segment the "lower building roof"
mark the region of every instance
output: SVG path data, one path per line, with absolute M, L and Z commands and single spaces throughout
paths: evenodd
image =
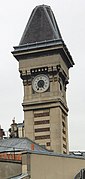
M 41 152 L 45 152 L 43 151 L 47 152 L 47 150 L 41 146 L 37 144 L 31 140 L 27 138 L 8 138 L 6 139 L 0 139 L 0 152 L 5 152 L 20 151 L 32 151 Z

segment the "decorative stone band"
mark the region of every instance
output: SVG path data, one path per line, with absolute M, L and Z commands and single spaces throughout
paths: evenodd
M 60 79 L 62 79 L 65 90 L 66 90 L 66 86 L 68 83 L 68 79 L 67 75 L 66 75 L 64 70 L 62 68 L 60 64 L 56 65 L 58 66 L 46 67 L 38 68 L 27 70 L 21 70 L 20 72 L 20 76 L 23 81 L 24 86 L 27 85 L 31 85 L 32 83 L 33 78 L 37 75 L 40 74 L 45 74 L 49 76 L 49 79 L 51 83 L 54 79 L 54 81 L 59 81 L 60 83 Z

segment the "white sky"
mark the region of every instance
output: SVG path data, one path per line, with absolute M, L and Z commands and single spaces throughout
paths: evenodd
M 85 1 L 83 0 L 39 0 L 33 1 L 35 0 L 0 0 L 0 124 L 4 130 L 8 130 L 12 121 L 13 117 L 15 117 L 17 122 L 22 122 L 24 118 L 22 105 L 21 104 L 23 101 L 23 87 L 22 82 L 19 76 L 18 67 L 18 63 L 11 53 L 13 51 L 13 47 L 18 45 L 26 25 L 30 15 L 32 11 L 35 6 L 45 4 L 50 5 L 53 11 L 55 16 L 62 36 L 64 41 L 72 56 L 75 63 L 74 67 L 70 69 L 70 75 L 69 84 L 67 87 L 67 99 L 69 110 L 68 122 L 69 126 L 69 138 L 70 150 L 85 150 L 85 93 L 85 38 Z

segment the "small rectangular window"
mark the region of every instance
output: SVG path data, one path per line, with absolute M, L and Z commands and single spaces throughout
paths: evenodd
M 49 112 L 45 112 L 41 113 L 34 113 L 34 117 L 37 118 L 35 117 L 40 117 L 49 116 Z
M 49 126 L 48 128 L 41 128 L 35 129 L 35 132 L 43 132 L 50 131 L 50 130 Z
M 66 150 L 66 145 L 64 144 L 63 145 L 63 146 Z
M 39 121 L 34 121 L 34 125 L 47 124 L 49 124 L 49 120 L 43 120 Z
M 46 145 L 49 146 L 50 146 L 50 142 L 47 142 Z
M 50 135 L 46 135 L 42 136 L 35 136 L 35 140 L 48 139 L 50 139 Z

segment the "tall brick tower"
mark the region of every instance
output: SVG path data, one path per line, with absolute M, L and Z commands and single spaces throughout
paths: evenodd
M 42 5 L 34 8 L 34 9 L 30 17 L 20 42 L 18 46 L 14 47 L 14 51 L 12 52 L 14 56 L 19 62 L 19 70 L 22 81 L 23 79 L 24 91 L 23 107 L 24 113 L 25 136 L 31 139 L 37 143 L 44 146 L 49 149 L 59 153 L 68 153 L 69 149 L 68 148 L 68 122 L 67 118 L 68 114 L 68 109 L 66 101 L 66 85 L 68 84 L 69 74 L 69 67 L 73 67 L 74 63 L 70 54 L 63 40 L 53 13 L 49 6 Z

